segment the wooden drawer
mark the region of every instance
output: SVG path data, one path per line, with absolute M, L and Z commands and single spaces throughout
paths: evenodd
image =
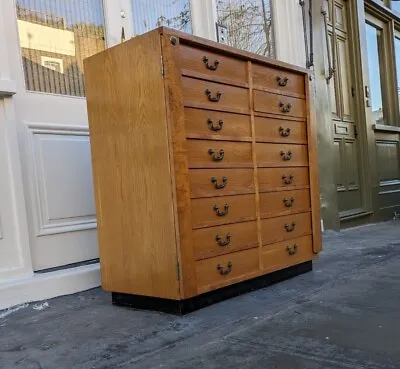
M 282 269 L 297 264 L 308 261 L 313 259 L 312 242 L 312 236 L 305 236 L 302 237 L 269 245 L 263 247 L 262 260 L 263 270 L 268 271 L 272 271 Z
M 235 87 L 212 82 L 195 79 L 187 77 L 182 77 L 183 97 L 185 106 L 202 108 L 232 112 L 243 113 L 249 113 L 249 96 L 248 89 L 239 87 Z
M 261 227 L 262 245 L 269 244 L 310 234 L 312 233 L 311 220 L 311 213 L 303 213 L 299 214 L 296 214 L 285 216 L 266 219 L 261 220 Z
M 214 257 L 223 254 L 229 253 L 243 249 L 253 248 L 258 246 L 257 227 L 257 221 L 252 221 L 250 222 L 246 222 L 214 227 L 194 230 L 193 233 L 195 256 L 197 260 L 207 258 Z
M 258 167 L 287 167 L 304 166 L 308 166 L 308 147 L 305 145 L 283 144 L 278 144 L 256 143 L 255 147 L 257 162 Z
M 229 167 L 233 168 L 238 167 L 253 167 L 252 160 L 251 143 L 220 141 L 198 140 L 190 139 L 187 142 L 187 147 L 189 162 L 189 167 L 194 168 L 225 168 Z
M 191 169 L 189 172 L 189 176 L 191 195 L 192 198 L 208 197 L 241 194 L 254 193 L 254 169 Z
M 254 110 L 257 112 L 269 113 L 274 114 L 284 115 L 298 117 L 302 118 L 306 117 L 306 105 L 305 100 L 271 93 L 257 90 L 254 90 Z
M 309 190 L 295 190 L 291 191 L 283 191 L 267 193 L 260 193 L 260 214 L 261 218 L 267 218 L 294 213 L 306 212 L 310 211 L 310 199 Z
M 201 138 L 217 140 L 226 140 L 251 141 L 251 126 L 250 117 L 247 115 L 235 114 L 224 112 L 205 110 L 190 108 L 185 108 L 185 127 L 187 137 L 196 138 Z
M 259 117 L 255 117 L 255 129 L 256 141 L 263 142 L 273 142 L 305 144 L 307 143 L 307 129 L 306 122 L 293 121 Z
M 258 248 L 242 251 L 241 251 L 196 262 L 196 270 L 198 290 L 199 293 L 205 292 L 226 285 L 246 279 L 252 275 L 259 272 L 259 251 Z
M 293 189 L 293 187 L 305 187 L 309 186 L 309 175 L 308 168 L 304 167 L 305 168 L 299 167 L 298 168 L 292 167 L 286 168 L 258 168 L 258 174 L 259 192 L 266 192 L 280 190 L 287 188 Z
M 252 71 L 253 85 L 258 87 L 259 86 L 265 88 L 270 89 L 278 93 L 287 94 L 295 94 L 304 97 L 305 95 L 305 80 L 303 75 L 274 68 L 258 64 L 252 64 Z
M 192 200 L 191 205 L 192 225 L 194 229 L 244 221 L 254 220 L 256 216 L 255 207 L 255 195 L 238 195 L 236 196 L 230 196 L 210 198 L 194 199 Z
M 227 56 L 212 52 L 208 50 L 200 49 L 185 45 L 180 45 L 180 65 L 182 70 L 182 74 L 187 75 L 197 76 L 201 78 L 206 78 L 211 80 L 215 80 L 220 82 L 244 84 L 247 83 L 247 63 L 243 61 Z

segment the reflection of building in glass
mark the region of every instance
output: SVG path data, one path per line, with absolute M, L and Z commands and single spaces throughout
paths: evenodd
M 133 12 L 133 22 L 134 34 L 137 35 L 142 34 L 155 28 L 160 26 L 164 26 L 176 29 L 185 32 L 191 33 L 191 17 L 190 0 L 131 0 Z
M 67 19 L 53 14 L 47 14 L 17 6 L 18 26 L 20 41 L 27 90 L 77 96 L 84 96 L 83 59 L 105 48 L 103 24 L 86 23 L 82 20 L 68 25 Z
M 266 56 L 274 57 L 274 51 L 270 0 L 217 0 L 217 8 L 218 22 L 228 28 L 228 44 L 234 47 Z

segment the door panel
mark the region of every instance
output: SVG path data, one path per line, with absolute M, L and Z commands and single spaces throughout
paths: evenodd
M 339 90 L 338 80 L 335 73 L 332 78 L 329 84 L 330 102 L 332 116 L 338 116 L 338 111 L 339 111 L 338 107 L 338 103 L 339 103 L 336 96 L 336 91 L 340 91 Z M 332 51 L 333 38 L 331 33 L 330 32 L 328 36 L 329 47 Z
M 96 231 L 96 217 L 94 208 L 89 136 L 87 124 L 86 103 L 84 97 L 83 59 L 105 48 L 104 20 L 102 0 L 86 0 L 78 1 L 62 0 L 54 1 L 28 0 L 7 1 L 6 10 L 12 20 L 18 33 L 9 32 L 9 49 L 18 90 L 14 97 L 24 183 L 33 269 L 39 271 L 98 258 Z
M 344 182 L 343 168 L 341 160 L 342 158 L 342 153 L 341 155 L 342 147 L 342 140 L 338 140 L 334 141 L 334 151 L 336 159 L 335 162 L 335 174 L 337 190 L 339 191 L 343 191 L 345 189 Z
M 348 40 L 345 38 L 338 37 L 338 57 L 340 70 L 341 82 L 342 104 L 342 109 L 343 118 L 351 119 L 353 118 L 352 109 L 352 105 L 353 99 L 351 95 L 352 83 L 351 67 L 349 57 Z
M 358 123 L 354 107 L 355 102 L 354 95 L 354 80 L 355 71 L 351 51 L 353 42 L 351 37 L 349 23 L 350 19 L 349 15 L 350 9 L 348 0 L 335 0 L 335 23 L 336 37 L 333 36 L 332 14 L 330 14 L 328 30 L 330 42 L 332 48 L 332 55 L 336 55 L 336 70 L 333 77 L 330 81 L 331 104 L 332 110 L 332 120 L 334 136 L 334 142 L 336 161 L 335 172 L 339 206 L 340 216 L 345 217 L 353 213 L 359 213 L 362 206 L 362 201 L 360 181 L 361 174 L 359 144 L 358 146 L 357 127 Z M 325 3 L 331 10 L 332 0 L 330 0 Z

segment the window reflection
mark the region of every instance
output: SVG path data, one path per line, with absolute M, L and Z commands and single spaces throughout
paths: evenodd
M 84 96 L 83 59 L 100 51 L 105 48 L 104 26 L 102 0 L 16 0 L 19 36 L 26 84 L 27 90 L 76 96 Z
M 370 98 L 369 100 L 372 108 L 373 120 L 375 124 L 384 124 L 383 97 L 382 93 L 381 80 L 380 58 L 382 47 L 382 36 L 381 31 L 372 26 L 373 25 L 366 24 L 367 53 L 368 59 L 368 64 L 370 87 Z
M 391 1 L 391 9 L 399 13 L 400 13 L 400 2 L 398 1 Z
M 228 44 L 234 47 L 266 56 L 274 57 L 273 33 L 271 9 L 270 0 L 217 0 L 217 8 L 218 22 L 228 28 Z
M 191 22 L 190 0 L 131 0 L 133 16 L 133 26 L 135 35 L 139 35 L 161 26 L 165 26 L 189 33 L 192 33 Z

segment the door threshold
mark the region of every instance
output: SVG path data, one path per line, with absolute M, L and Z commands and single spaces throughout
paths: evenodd
M 369 216 L 373 214 L 373 211 L 367 211 L 363 209 L 356 209 L 356 210 L 341 212 L 339 214 L 340 222 L 344 222 L 348 220 L 351 220 L 364 217 Z
M 84 266 L 93 264 L 98 263 L 99 263 L 99 258 L 95 258 L 97 259 L 93 259 L 80 262 L 73 263 L 65 265 L 38 270 L 33 273 L 37 274 L 41 274 L 53 272 L 68 269 Z

